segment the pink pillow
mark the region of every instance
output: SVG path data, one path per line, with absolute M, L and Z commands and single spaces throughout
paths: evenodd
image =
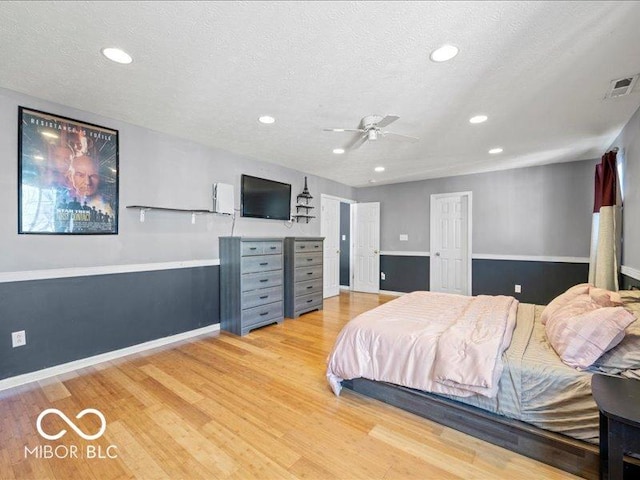
M 552 315 L 559 309 L 568 304 L 579 295 L 587 294 L 592 286 L 589 282 L 571 287 L 565 292 L 554 299 L 546 306 L 541 315 L 541 321 L 544 326 Z
M 635 320 L 634 316 L 622 307 L 605 307 L 595 308 L 587 307 L 584 313 L 573 316 L 561 311 L 549 319 L 546 325 L 546 332 L 549 342 L 565 364 L 580 369 L 585 369 L 592 365 L 601 355 L 615 346 L 624 338 L 625 328 Z M 585 300 L 583 307 L 587 305 Z M 578 307 L 573 307 L 575 311 Z
M 622 306 L 623 302 L 619 293 L 600 288 L 592 287 L 589 290 L 589 295 L 595 303 L 602 307 L 613 307 Z

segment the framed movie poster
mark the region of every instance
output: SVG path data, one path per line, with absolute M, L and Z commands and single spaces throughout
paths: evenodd
M 19 167 L 18 203 L 19 207 L 18 232 L 22 234 L 118 234 L 118 131 L 111 129 L 19 106 L 19 134 L 18 145 Z

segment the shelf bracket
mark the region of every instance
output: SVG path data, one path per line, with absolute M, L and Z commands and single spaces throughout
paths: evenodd
M 139 222 L 144 223 L 145 219 L 145 213 L 146 209 L 142 208 L 140 210 Z
M 196 213 L 194 212 L 192 212 L 191 219 L 191 223 L 194 224 L 196 223 Z

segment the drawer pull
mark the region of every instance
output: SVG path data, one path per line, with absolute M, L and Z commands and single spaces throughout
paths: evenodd
M 258 297 L 261 299 L 265 299 L 269 297 L 269 295 L 266 295 Z
M 267 312 L 260 313 L 259 315 L 261 316 L 265 316 L 269 314 L 268 310 Z
M 313 289 L 313 286 L 311 285 L 309 286 L 307 286 L 306 289 Z
M 313 261 L 313 258 L 307 258 L 308 263 L 309 262 Z
M 252 251 L 257 249 L 257 247 L 251 247 L 248 249 L 252 250 Z
M 269 279 L 262 279 L 261 278 L 260 283 L 264 283 L 269 281 Z
M 264 266 L 268 265 L 268 262 L 264 262 L 260 263 L 260 266 Z
M 303 249 L 307 248 L 305 247 L 307 246 L 302 245 L 298 248 Z
M 270 247 L 271 250 L 274 250 L 278 247 L 273 246 Z
M 307 303 L 311 303 L 315 300 L 312 299 L 310 299 L 305 302 Z

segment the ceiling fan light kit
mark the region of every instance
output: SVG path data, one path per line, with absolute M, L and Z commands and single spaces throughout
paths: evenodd
M 353 150 L 359 147 L 367 141 L 376 141 L 382 138 L 388 137 L 394 140 L 413 142 L 418 142 L 418 138 L 383 130 L 381 129 L 401 118 L 396 115 L 370 115 L 362 118 L 359 124 L 359 128 L 354 129 L 344 128 L 325 128 L 324 131 L 337 132 L 354 132 L 358 134 L 343 150 L 348 151 Z

